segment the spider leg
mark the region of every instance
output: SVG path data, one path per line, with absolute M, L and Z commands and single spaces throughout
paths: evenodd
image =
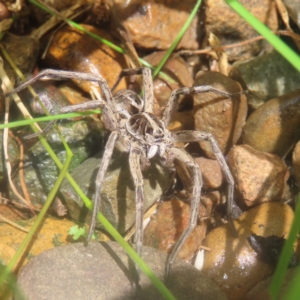
M 130 150 L 129 157 L 129 162 L 131 174 L 134 182 L 135 190 L 136 214 L 136 230 L 135 234 L 136 252 L 140 257 L 142 252 L 143 234 L 143 212 L 144 194 L 143 179 L 140 164 L 140 162 L 143 150 L 138 143 L 133 143 Z M 138 269 L 137 265 L 136 267 L 137 271 Z
M 38 74 L 34 77 L 30 79 L 26 82 L 22 84 L 11 92 L 5 94 L 5 97 L 9 96 L 22 90 L 28 86 L 39 80 L 43 78 L 48 77 L 55 79 L 75 79 L 94 82 L 97 82 L 101 88 L 103 94 L 106 101 L 115 112 L 115 106 L 112 95 L 106 80 L 98 75 L 93 74 L 89 73 L 77 72 L 57 70 L 50 69 L 46 69 Z
M 177 104 L 178 96 L 181 95 L 187 95 L 193 93 L 200 93 L 209 92 L 211 91 L 229 98 L 244 93 L 244 91 L 236 93 L 231 94 L 220 90 L 208 85 L 201 85 L 203 86 L 187 87 L 181 88 L 173 91 L 171 94 L 163 114 L 162 120 L 166 128 L 168 126 L 170 119 L 175 108 Z
M 126 69 L 122 70 L 119 76 L 111 90 L 112 90 L 112 93 L 118 85 L 121 80 L 124 76 L 137 75 L 141 74 L 143 79 L 143 92 L 144 110 L 142 111 L 149 113 L 153 113 L 154 97 L 153 87 L 153 83 L 151 71 L 152 70 L 147 67 L 140 67 L 142 68 Z
M 180 250 L 193 229 L 194 229 L 197 223 L 198 215 L 198 210 L 200 202 L 201 191 L 202 185 L 202 177 L 201 172 L 199 166 L 189 154 L 185 150 L 178 148 L 174 147 L 169 150 L 172 154 L 175 160 L 179 160 L 192 170 L 193 176 L 193 185 L 190 214 L 188 226 L 182 234 L 179 239 L 175 244 L 173 249 L 167 260 L 165 268 L 165 282 L 167 282 L 170 274 L 171 267 L 177 255 Z
M 105 174 L 107 170 L 113 151 L 116 141 L 118 137 L 118 133 L 116 132 L 112 132 L 109 137 L 105 147 L 104 153 L 99 170 L 97 174 L 95 186 L 95 193 L 93 199 L 94 204 L 92 213 L 92 217 L 90 226 L 87 239 L 87 243 L 89 242 L 93 234 L 95 228 L 96 222 L 97 214 L 99 210 L 101 199 L 101 190 L 103 183 Z
M 170 134 L 173 142 L 181 142 L 185 143 L 192 142 L 196 142 L 201 140 L 205 140 L 210 142 L 213 151 L 219 163 L 226 178 L 228 184 L 227 205 L 227 212 L 228 220 L 232 229 L 233 235 L 237 238 L 237 232 L 232 219 L 232 211 L 234 200 L 233 201 L 234 189 L 234 180 L 230 170 L 217 142 L 213 135 L 209 133 L 205 132 L 189 130 L 186 130 Z

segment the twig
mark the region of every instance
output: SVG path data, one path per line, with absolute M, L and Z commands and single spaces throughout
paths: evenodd
M 18 229 L 27 233 L 29 232 L 29 230 L 23 227 L 8 219 L 1 214 L 0 215 L 0 219 L 12 226 Z

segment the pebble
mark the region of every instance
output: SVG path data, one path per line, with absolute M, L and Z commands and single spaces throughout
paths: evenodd
M 91 73 L 103 77 L 108 83 L 110 87 L 114 84 L 122 70 L 126 68 L 125 56 L 113 50 L 110 47 L 80 31 L 74 28 L 68 27 L 64 27 L 57 31 L 50 46 L 45 60 L 47 64 L 53 68 L 71 71 Z M 101 30 L 89 25 L 81 25 L 87 30 L 103 38 L 115 43 L 107 31 Z M 93 86 L 99 89 L 98 84 L 74 79 L 73 81 L 83 90 L 88 93 L 91 91 L 91 87 Z M 126 88 L 125 80 L 123 79 L 117 89 L 117 90 Z
M 253 233 L 257 235 L 265 237 L 273 235 L 286 239 L 290 230 L 293 220 L 294 214 L 292 210 L 288 205 L 276 202 L 272 202 L 259 205 L 244 213 L 237 219 L 234 222 L 238 234 L 238 238 L 233 237 L 229 224 L 219 227 L 213 230 L 207 235 L 205 245 L 212 250 L 205 253 L 204 265 L 202 271 L 220 287 L 231 300 L 244 300 L 247 292 L 257 284 L 274 272 L 275 266 L 259 259 L 257 254 L 248 243 L 248 237 Z
M 144 232 L 144 244 L 155 248 L 167 253 L 171 253 L 176 242 L 188 225 L 190 214 L 190 204 L 174 197 L 160 203 L 155 214 L 152 216 L 150 221 Z M 208 214 L 204 206 L 202 204 L 199 209 L 199 218 L 200 220 L 198 224 L 190 234 L 183 246 L 178 254 L 178 257 L 185 260 L 190 261 L 194 254 L 205 237 L 206 233 L 208 219 L 206 218 Z
M 258 35 L 256 31 L 245 21 L 225 2 L 221 0 L 209 0 L 205 2 L 204 10 L 205 8 L 205 27 L 207 33 L 212 32 L 217 36 L 223 45 L 233 44 L 238 42 L 242 42 Z M 278 21 L 276 9 L 273 2 L 269 0 L 258 1 L 256 0 L 244 0 L 240 2 L 245 6 L 245 8 L 263 23 L 267 25 L 272 30 L 277 30 L 278 26 Z M 264 47 L 261 42 L 255 42 L 225 50 L 230 60 L 249 59 L 260 52 Z
M 248 292 L 245 298 L 245 300 L 253 300 L 251 299 L 260 300 L 272 300 L 272 299 L 269 292 L 269 288 L 271 283 L 272 277 L 269 277 L 260 282 Z M 295 267 L 297 268 L 292 268 L 288 269 L 284 278 L 277 300 L 283 300 L 288 299 L 287 294 L 292 285 L 296 279 L 295 277 L 298 273 L 299 275 L 299 267 Z
M 259 151 L 266 152 L 279 155 L 281 157 L 285 157 L 299 139 L 300 137 L 300 89 L 299 89 L 282 96 L 274 98 L 270 100 L 260 107 L 250 115 L 243 130 L 242 139 L 244 143 L 249 145 Z
M 216 93 L 216 92 L 197 93 L 193 95 L 194 103 L 193 109 L 195 122 L 195 130 L 197 130 L 211 133 L 217 141 L 223 154 L 227 154 L 229 150 L 238 140 L 242 132 L 242 126 L 244 125 L 247 114 L 247 97 L 243 94 L 235 96 L 229 98 Z M 218 72 L 210 72 L 200 71 L 196 76 L 194 86 L 208 85 L 212 87 L 228 93 L 237 93 L 242 91 L 241 86 L 230 78 Z M 201 141 L 199 144 L 209 158 L 215 159 L 210 143 L 206 141 Z
M 136 208 L 134 187 L 129 167 L 128 154 L 119 152 L 115 150 L 106 173 L 101 193 L 102 200 L 100 210 L 104 215 L 121 234 L 127 231 L 135 222 Z M 169 170 L 161 166 L 158 162 L 153 160 L 151 166 L 147 171 L 143 172 L 144 186 L 144 211 L 148 209 L 154 202 L 158 200 L 169 185 Z M 74 179 L 82 189 L 85 195 L 92 199 L 94 194 L 95 180 L 103 152 L 87 159 L 75 169 L 71 174 Z M 83 221 L 90 224 L 91 212 L 88 212 L 81 199 L 71 186 L 67 180 L 64 180 L 60 189 L 67 206 L 70 215 L 73 219 Z M 97 227 L 101 226 L 99 222 Z
M 280 54 L 276 50 L 256 57 L 250 60 L 242 61 L 238 61 L 234 63 L 230 72 L 230 77 L 239 82 L 240 82 L 244 89 L 250 90 L 247 96 L 249 100 L 249 105 L 253 111 L 258 108 L 270 99 L 288 94 L 300 88 L 299 80 L 300 76 L 298 71 Z M 285 96 L 289 98 L 289 95 Z
M 191 0 L 184 1 L 174 0 L 172 2 L 165 0 L 157 2 L 150 1 L 143 3 L 142 1 L 138 1 L 133 4 L 131 1 L 124 2 L 123 0 L 117 0 L 115 3 L 120 21 L 125 28 L 131 41 L 138 47 L 150 49 L 156 49 L 165 50 L 169 48 L 187 20 L 191 12 L 195 5 L 195 1 Z M 188 29 L 178 44 L 177 48 L 194 49 L 198 49 L 199 45 L 197 35 L 198 19 L 197 14 Z
M 263 202 L 274 201 L 279 201 L 283 196 L 287 180 L 289 176 L 289 172 L 287 166 L 278 156 L 258 151 L 247 145 L 240 145 L 232 148 L 228 155 L 228 163 L 235 181 L 235 185 L 238 192 L 238 202 L 249 207 Z
M 106 243 L 91 243 L 86 247 L 80 243 L 60 247 L 47 251 L 36 257 L 24 268 L 18 278 L 18 285 L 30 300 L 41 300 L 45 299 L 50 300 L 62 299 L 66 300 L 93 299 L 118 300 L 133 299 L 130 281 L 130 267 L 128 263 L 128 256 L 120 246 L 114 242 Z M 216 300 L 226 300 L 226 297 L 214 283 L 200 272 L 190 265 L 178 259 L 173 265 L 168 285 L 169 289 L 176 299 L 187 300 L 197 299 Z M 161 280 L 163 277 L 166 258 L 166 254 L 149 247 L 143 247 L 143 259 Z M 142 274 L 140 282 L 141 288 L 137 295 L 137 299 L 145 300 L 149 299 L 165 299 L 152 284 L 148 278 Z M 16 300 L 21 300 L 21 298 L 16 298 Z

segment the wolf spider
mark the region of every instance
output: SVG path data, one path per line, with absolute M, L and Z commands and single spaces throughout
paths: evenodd
M 141 256 L 143 237 L 143 208 L 144 196 L 142 171 L 149 167 L 151 158 L 159 156 L 162 165 L 169 167 L 173 166 L 174 162 L 179 161 L 186 165 L 190 170 L 192 175 L 191 202 L 191 211 L 188 226 L 176 243 L 167 260 L 165 272 L 166 280 L 170 272 L 170 268 L 176 256 L 192 230 L 196 226 L 202 185 L 202 178 L 199 166 L 190 155 L 182 148 L 176 147 L 175 142 L 188 143 L 203 140 L 209 141 L 216 158 L 220 164 L 228 182 L 227 212 L 229 220 L 234 228 L 231 218 L 233 199 L 234 182 L 228 166 L 215 138 L 209 133 L 199 131 L 185 130 L 173 133 L 167 129 L 173 111 L 175 107 L 178 96 L 193 93 L 200 93 L 212 91 L 230 98 L 232 95 L 207 85 L 191 87 L 184 87 L 173 91 L 166 106 L 161 120 L 153 115 L 153 107 L 154 99 L 152 78 L 150 69 L 146 67 L 132 69 L 124 69 L 120 74 L 115 84 L 111 90 L 104 78 L 93 74 L 55 70 L 47 69 L 18 87 L 10 94 L 18 92 L 34 82 L 44 77 L 66 79 L 66 78 L 90 81 L 98 83 L 102 92 L 102 98 L 81 104 L 69 106 L 61 109 L 60 113 L 74 112 L 101 108 L 103 122 L 106 128 L 111 132 L 108 138 L 100 167 L 96 179 L 92 219 L 87 241 L 90 240 L 95 227 L 97 213 L 99 209 L 101 197 L 101 189 L 112 154 L 115 147 L 121 151 L 129 153 L 129 161 L 130 169 L 135 188 L 136 216 L 136 227 L 135 240 L 137 253 Z M 138 74 L 142 75 L 143 83 L 143 97 L 131 90 L 121 90 L 113 96 L 113 92 L 123 77 Z

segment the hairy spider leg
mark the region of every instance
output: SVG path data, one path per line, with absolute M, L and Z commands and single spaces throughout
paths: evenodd
M 226 178 L 228 186 L 227 199 L 227 212 L 228 220 L 230 224 L 234 237 L 237 237 L 237 232 L 232 219 L 232 209 L 234 201 L 233 197 L 234 195 L 234 180 L 226 161 L 216 140 L 212 134 L 205 132 L 189 130 L 186 130 L 170 134 L 174 143 L 179 142 L 186 143 L 193 142 L 197 142 L 203 140 L 205 140 L 209 142 L 211 146 L 215 156 L 220 165 L 223 172 Z
M 194 229 L 197 223 L 198 217 L 198 212 L 200 201 L 202 185 L 203 185 L 201 171 L 199 165 L 195 161 L 190 154 L 188 154 L 185 150 L 180 148 L 173 147 L 167 150 L 172 155 L 174 160 L 180 161 L 192 170 L 193 178 L 192 176 L 193 184 L 193 188 L 192 193 L 190 213 L 188 225 L 180 237 L 175 244 L 173 249 L 171 253 L 168 257 L 165 267 L 165 282 L 167 282 L 169 277 L 172 265 L 177 255 L 180 250 L 193 229 Z
M 86 243 L 88 243 L 91 239 L 96 225 L 97 219 L 97 214 L 98 214 L 101 202 L 101 189 L 104 181 L 104 177 L 106 173 L 115 145 L 117 139 L 119 134 L 115 131 L 110 134 L 106 144 L 104 152 L 98 172 L 96 177 L 95 186 L 95 191 L 93 199 L 93 204 L 94 202 L 93 208 L 89 231 L 87 236 Z
M 139 68 L 129 69 L 125 69 L 121 71 L 119 76 L 111 90 L 112 90 L 112 93 L 118 85 L 122 78 L 126 76 L 137 75 L 142 75 L 142 76 L 143 84 L 142 82 L 143 90 L 143 95 L 144 107 L 143 112 L 152 113 L 153 113 L 154 100 L 153 83 L 151 72 L 151 69 L 150 69 L 146 67 L 141 67 Z

